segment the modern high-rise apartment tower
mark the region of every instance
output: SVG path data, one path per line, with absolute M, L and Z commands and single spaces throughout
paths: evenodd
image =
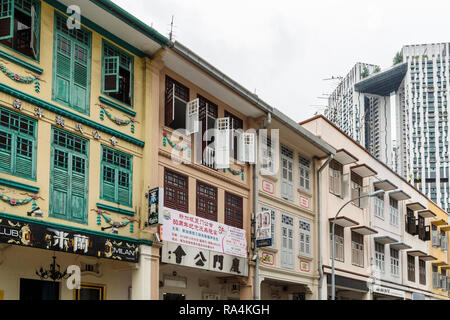
M 435 44 L 406 45 L 401 49 L 402 61 L 390 68 L 379 72 L 362 63 L 357 63 L 337 87 L 330 97 L 328 108 L 324 115 L 370 152 L 374 156 L 385 163 L 413 184 L 433 201 L 449 212 L 450 208 L 450 201 L 448 141 L 450 120 L 448 116 L 450 68 L 450 43 L 433 43 Z M 369 77 L 360 77 L 365 65 L 369 71 Z

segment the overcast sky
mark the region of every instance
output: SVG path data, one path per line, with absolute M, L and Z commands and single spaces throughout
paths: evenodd
M 332 92 L 338 82 L 322 80 L 333 76 L 344 76 L 357 61 L 380 65 L 384 69 L 391 66 L 394 55 L 403 45 L 450 41 L 449 26 L 450 1 L 348 0 L 343 1 L 321 0 L 305 1 L 229 0 L 224 1 L 210 0 L 112 0 L 117 4 L 167 37 L 171 18 L 174 14 L 174 38 L 180 42 L 252 92 L 256 92 L 260 98 L 298 121 L 311 117 L 318 109 L 312 105 L 325 105 L 327 100 L 316 98 Z

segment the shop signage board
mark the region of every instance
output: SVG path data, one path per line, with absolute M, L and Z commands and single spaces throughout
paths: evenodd
M 237 228 L 199 217 L 172 209 L 164 207 L 162 211 L 162 215 L 161 240 L 177 243 L 230 255 L 247 258 L 247 247 L 245 230 Z
M 160 214 L 163 207 L 163 199 L 164 195 L 163 188 L 161 187 L 157 187 L 150 190 L 149 189 L 148 196 L 148 220 L 147 222 L 148 226 L 155 225 L 161 223 L 161 219 Z
M 403 298 L 405 298 L 405 292 L 403 291 L 390 288 L 382 286 L 376 285 L 374 285 L 373 288 L 373 292 L 382 294 L 387 295 Z
M 132 262 L 138 262 L 139 255 L 138 253 L 139 247 L 138 243 L 116 239 L 89 233 L 90 232 L 75 231 L 60 227 L 56 227 L 39 223 L 25 222 L 10 218 L 4 218 L 0 216 L 0 243 L 5 243 L 23 246 L 77 254 L 110 259 Z
M 272 221 L 271 216 L 271 212 L 269 211 L 264 211 L 256 213 L 256 243 L 257 247 L 263 247 L 270 246 L 272 245 L 271 230 L 271 223 Z
M 170 242 L 164 241 L 162 251 L 161 261 L 164 263 L 168 263 L 183 266 L 218 272 L 243 276 L 248 276 L 248 260 L 245 258 L 233 256 L 201 248 Z

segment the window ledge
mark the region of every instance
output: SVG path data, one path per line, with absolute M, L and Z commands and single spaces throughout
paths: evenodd
M 119 208 L 104 204 L 100 203 L 98 203 L 96 204 L 97 208 L 108 211 L 111 211 L 116 213 L 123 214 L 130 216 L 134 216 L 135 214 L 135 212 L 130 210 L 127 210 Z
M 313 257 L 304 255 L 302 254 L 298 254 L 298 256 L 297 254 L 298 258 L 304 259 L 310 261 L 314 260 L 313 259 Z
M 111 107 L 123 112 L 130 116 L 134 117 L 136 116 L 136 112 L 125 107 L 116 102 L 106 98 L 102 96 L 99 96 L 99 101 Z
M 12 55 L 2 50 L 0 50 L 0 58 L 1 58 L 5 59 L 33 72 L 40 75 L 42 74 L 44 70 L 43 69 L 32 64 L 22 59 Z M 38 61 L 19 52 L 12 48 L 5 46 L 2 43 L 1 46 L 5 47 L 16 53 L 21 54 L 22 56 L 27 58 L 35 62 L 39 63 Z
M 33 186 L 18 182 L 2 178 L 0 178 L 0 185 L 1 185 L 17 189 L 25 191 L 32 192 L 37 194 L 38 193 L 40 188 L 38 187 Z
M 297 190 L 300 194 L 311 197 L 313 196 L 311 191 L 307 191 L 300 188 L 297 188 Z
M 264 175 L 260 174 L 258 175 L 262 178 L 260 179 L 268 179 L 272 181 L 273 182 L 277 183 L 278 181 L 279 180 L 277 175 L 273 176 L 269 175 Z
M 260 247 L 262 248 L 258 248 L 263 251 L 268 251 L 273 253 L 277 253 L 278 251 L 278 249 L 269 247 Z

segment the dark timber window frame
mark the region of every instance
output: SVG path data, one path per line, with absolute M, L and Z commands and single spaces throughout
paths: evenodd
M 356 199 L 351 202 L 356 206 L 361 208 L 361 199 L 357 197 L 361 196 L 363 184 L 363 178 L 357 174 L 355 172 L 351 171 L 351 199 Z
M 214 221 L 217 221 L 217 215 L 218 205 L 217 201 L 218 195 L 218 188 L 213 186 L 197 180 L 196 187 L 196 215 L 203 218 Z
M 426 285 L 426 262 L 423 260 L 419 258 L 419 283 L 423 285 Z
M 208 129 L 214 129 L 218 115 L 218 105 L 210 101 L 202 96 L 198 94 L 199 104 L 200 107 L 199 112 L 199 120 L 201 123 L 202 132 L 201 130 L 202 140 L 202 164 L 210 168 L 215 169 L 215 148 L 210 146 L 214 143 L 215 139 L 214 135 L 210 135 L 206 134 Z
M 224 117 L 229 117 L 230 119 L 230 129 L 232 130 L 232 134 L 231 137 L 232 141 L 230 151 L 230 157 L 232 157 L 236 160 L 238 160 L 238 148 L 240 148 L 239 144 L 240 138 L 240 134 L 242 134 L 243 130 L 243 120 L 226 110 L 225 109 Z
M 243 198 L 234 194 L 225 191 L 225 224 L 238 228 L 243 229 Z
M 189 88 L 185 86 L 179 82 L 166 75 L 165 82 L 165 100 L 164 121 L 164 125 L 173 129 L 186 129 L 186 105 L 189 101 Z
M 188 176 L 179 173 L 170 169 L 164 167 L 164 206 L 186 213 L 190 212 L 189 211 L 189 180 Z M 180 182 L 183 181 L 184 187 L 182 187 Z M 175 181 L 171 181 L 172 178 Z M 173 195 L 170 194 L 173 193 Z
M 410 255 L 407 255 L 407 267 L 408 281 L 415 282 L 415 257 Z
M 33 60 L 39 61 L 40 35 L 41 6 L 39 0 L 0 0 L 0 44 L 21 54 Z
M 134 57 L 110 42 L 104 39 L 103 38 L 102 45 L 102 93 L 113 99 L 131 107 L 133 106 L 134 66 Z

